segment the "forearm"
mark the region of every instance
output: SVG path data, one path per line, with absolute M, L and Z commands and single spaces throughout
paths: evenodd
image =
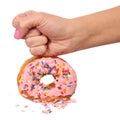
M 81 43 L 79 48 L 82 49 L 84 49 L 97 46 L 108 44 L 119 42 L 120 42 L 120 7 L 115 7 L 117 8 L 114 8 L 99 12 L 92 14 L 77 18 L 76 18 L 75 22 L 76 21 L 78 28 L 77 26 L 78 30 L 80 27 L 80 32 L 78 32 L 78 35 L 84 39 L 82 43 Z M 87 37 L 84 37 L 82 36 L 86 36 Z M 81 30 L 82 27 L 82 32 Z M 82 34 L 83 32 L 83 35 Z

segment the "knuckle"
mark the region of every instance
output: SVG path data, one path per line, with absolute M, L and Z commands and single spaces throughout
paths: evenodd
M 19 15 L 22 15 L 24 17 L 28 15 L 31 15 L 35 13 L 35 11 L 31 10 L 29 10 L 25 12 Z
M 26 12 L 26 15 L 31 15 L 35 13 L 35 11 L 31 10 L 30 10 Z

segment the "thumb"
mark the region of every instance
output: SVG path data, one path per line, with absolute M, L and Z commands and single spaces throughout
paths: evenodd
M 43 18 L 41 14 L 37 12 L 32 11 L 28 11 L 28 12 L 23 13 L 16 16 L 13 20 L 13 26 L 14 26 L 16 30 L 14 36 L 16 39 L 21 39 L 25 37 L 29 32 L 31 29 L 34 29 L 41 25 L 43 20 L 41 19 Z M 40 30 L 39 31 L 40 33 Z

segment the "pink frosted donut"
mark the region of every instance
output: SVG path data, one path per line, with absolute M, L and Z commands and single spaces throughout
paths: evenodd
M 22 96 L 30 100 L 37 102 L 48 102 L 56 100 L 59 100 L 63 98 L 66 99 L 70 99 L 70 97 L 74 94 L 76 87 L 76 81 L 77 79 L 76 74 L 72 67 L 66 62 L 60 58 L 56 57 L 44 57 L 40 58 L 32 58 L 26 61 L 21 68 L 20 72 L 19 72 L 17 80 L 19 92 L 20 92 Z M 43 83 L 45 82 L 41 82 L 42 77 L 46 76 L 44 75 L 52 75 L 54 79 L 53 83 L 48 84 Z

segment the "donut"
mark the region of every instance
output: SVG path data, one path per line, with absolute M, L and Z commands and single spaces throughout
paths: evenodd
M 21 67 L 17 77 L 17 81 L 18 89 L 21 95 L 25 98 L 35 102 L 51 102 L 57 100 L 63 99 L 63 98 L 67 100 L 71 98 L 71 96 L 75 93 L 77 77 L 76 78 L 76 74 L 73 68 L 64 60 L 58 57 L 43 57 L 39 58 L 37 57 L 33 57 L 29 59 L 25 61 L 25 62 Z M 49 75 L 53 76 L 54 80 L 50 83 L 48 84 L 43 83 L 45 82 L 41 82 L 43 77 L 47 75 Z

